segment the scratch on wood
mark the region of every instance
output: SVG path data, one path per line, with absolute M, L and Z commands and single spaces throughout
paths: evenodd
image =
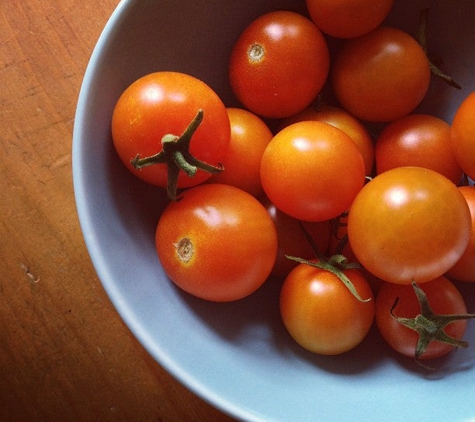
M 60 157 L 51 164 L 50 168 L 53 169 L 59 168 L 66 165 L 69 165 L 71 161 L 71 154 L 68 153 Z
M 39 282 L 40 280 L 40 278 L 35 276 L 30 270 L 28 266 L 22 263 L 21 266 L 22 269 L 26 274 L 30 282 L 30 283 L 35 284 Z

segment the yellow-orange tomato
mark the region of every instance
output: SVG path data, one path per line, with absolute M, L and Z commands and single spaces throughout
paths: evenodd
M 213 175 L 208 181 L 211 183 L 220 183 L 232 185 L 246 191 L 256 197 L 262 195 L 263 191 L 260 176 L 260 165 L 263 153 L 273 136 L 272 132 L 264 121 L 256 115 L 246 110 L 237 108 L 228 108 L 227 110 L 231 126 L 231 140 L 226 154 L 224 158 L 221 162 L 224 168 L 223 172 Z
M 273 118 L 283 118 L 299 112 L 310 104 L 317 95 L 326 81 L 329 69 L 329 53 L 326 41 L 321 32 L 311 20 L 298 13 L 283 10 L 266 13 L 254 20 L 242 33 L 233 48 L 229 64 L 229 78 L 232 89 L 238 100 L 249 110 L 261 116 Z
M 361 298 L 368 301 L 359 301 L 334 273 L 305 264 L 300 264 L 288 275 L 283 284 L 280 296 L 280 310 L 282 319 L 286 328 L 294 340 L 304 348 L 314 353 L 325 355 L 337 355 L 348 351 L 360 344 L 367 334 L 374 320 L 375 306 L 372 292 L 369 284 L 359 271 L 355 269 L 344 270 L 345 274 L 352 282 Z
M 309 107 L 295 115 L 283 120 L 279 126 L 279 130 L 294 123 L 307 120 L 314 121 L 320 121 L 331 125 L 341 130 L 349 136 L 354 142 L 358 148 L 363 158 L 365 165 L 365 172 L 368 176 L 372 174 L 374 161 L 374 145 L 370 135 L 364 125 L 356 118 L 346 111 L 338 107 L 323 105 L 317 108 Z
M 220 302 L 236 300 L 251 294 L 263 284 L 269 275 L 275 262 L 277 250 L 277 237 L 274 225 L 266 210 L 258 200 L 246 192 L 233 186 L 220 184 L 204 184 L 185 191 L 178 202 L 170 202 L 161 215 L 157 226 L 155 238 L 158 256 L 165 272 L 175 284 L 188 293 L 203 299 Z
M 377 28 L 383 21 L 389 13 L 393 5 L 393 0 L 306 0 L 307 8 L 312 19 L 319 28 L 325 33 L 334 37 L 341 38 L 353 38 L 361 36 Z
M 419 167 L 398 167 L 378 175 L 361 190 L 352 204 L 349 213 L 347 230 L 351 247 L 358 261 L 369 271 L 383 280 L 399 284 L 423 283 L 441 276 L 455 264 L 463 253 L 469 242 L 471 227 L 470 211 L 465 199 L 455 185 L 445 177 L 435 171 Z
M 471 178 L 475 180 L 475 91 L 465 98 L 457 110 L 452 123 L 452 129 L 451 133 L 452 137 L 452 147 L 456 158 L 463 171 Z
M 475 282 L 475 186 L 460 186 L 459 190 L 465 198 L 469 206 L 471 215 L 472 223 L 470 239 L 469 243 L 465 251 L 457 263 L 448 271 L 447 275 L 461 281 L 471 282 Z
M 441 119 L 427 114 L 411 114 L 388 124 L 383 130 L 377 139 L 375 149 L 376 173 L 381 173 L 395 167 L 412 166 L 417 166 L 431 169 L 442 174 L 456 184 L 460 183 L 462 176 L 462 171 L 454 155 L 451 144 L 451 129 L 449 124 Z
M 311 222 L 330 220 L 348 209 L 359 190 L 363 187 L 365 176 L 364 160 L 354 142 L 341 130 L 323 122 L 313 121 L 303 121 L 288 126 L 275 135 L 264 152 L 261 164 L 261 179 L 265 194 L 277 208 L 297 219 Z

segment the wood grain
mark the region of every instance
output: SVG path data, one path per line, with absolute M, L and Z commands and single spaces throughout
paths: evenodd
M 110 303 L 93 269 L 82 238 L 75 208 L 71 168 L 71 147 L 75 108 L 82 78 L 95 42 L 118 0 L 1 0 L 0 7 L 0 255 L 0 422 L 135 421 L 176 422 L 200 421 L 229 422 L 233 420 L 201 400 L 177 382 L 152 359 L 130 333 Z

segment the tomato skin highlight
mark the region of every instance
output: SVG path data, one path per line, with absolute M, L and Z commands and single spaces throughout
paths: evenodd
M 309 107 L 299 113 L 281 121 L 279 126 L 280 130 L 294 123 L 307 120 L 327 123 L 345 132 L 355 143 L 363 158 L 365 165 L 365 172 L 368 177 L 373 173 L 374 157 L 374 144 L 368 131 L 360 121 L 349 113 L 341 108 L 327 105 L 322 105 L 317 108 Z
M 462 171 L 454 155 L 451 144 L 451 128 L 448 123 L 434 116 L 426 114 L 411 114 L 388 124 L 382 131 L 376 141 L 375 150 L 376 172 L 381 173 L 395 167 L 414 166 L 429 168 L 442 174 L 456 184 L 460 183 L 462 176 Z
M 349 40 L 337 54 L 331 71 L 331 82 L 336 97 L 342 107 L 360 119 L 372 122 L 386 122 L 396 120 L 410 113 L 418 106 L 425 96 L 429 87 L 431 75 L 428 59 L 424 51 L 417 41 L 408 34 L 396 28 L 381 26 L 373 31 L 361 37 Z
M 264 14 L 252 22 L 241 34 L 232 51 L 229 63 L 229 78 L 232 89 L 236 97 L 246 108 L 260 116 L 272 118 L 283 118 L 297 113 L 309 105 L 318 94 L 326 81 L 329 70 L 329 50 L 325 39 L 319 29 L 307 18 L 297 13 L 288 11 L 275 11 Z
M 470 178 L 475 179 L 475 92 L 473 92 L 466 97 L 457 110 L 453 119 L 451 128 L 452 146 L 455 156 L 462 169 Z
M 204 112 L 202 122 L 192 137 L 190 151 L 198 160 L 217 166 L 226 153 L 230 140 L 230 125 L 226 107 L 216 93 L 204 82 L 190 75 L 177 72 L 162 71 L 146 75 L 133 82 L 120 96 L 114 108 L 112 119 L 112 135 L 114 146 L 122 162 L 135 175 L 146 182 L 162 187 L 167 187 L 168 175 L 166 164 L 158 164 L 140 169 L 133 168 L 131 160 L 137 156 L 144 157 L 152 156 L 162 150 L 161 140 L 166 135 L 181 136 L 201 108 Z M 194 177 L 190 177 L 181 170 L 178 177 L 178 188 L 196 186 L 211 177 L 210 173 L 199 170 Z
M 351 247 L 358 261 L 369 271 L 377 277 L 386 281 L 400 284 L 423 283 L 442 275 L 456 263 L 468 245 L 471 227 L 470 211 L 465 199 L 454 184 L 435 171 L 418 167 L 401 167 L 390 170 L 378 175 L 359 192 L 350 209 L 348 220 L 348 234 Z
M 368 282 L 356 268 L 343 271 L 353 283 L 362 298 L 371 300 L 364 302 L 359 301 L 349 290 L 337 276 L 330 272 L 304 264 L 300 264 L 290 272 L 283 284 L 280 297 L 280 309 L 282 320 L 289 333 L 296 342 L 311 352 L 324 355 L 337 355 L 351 350 L 363 341 L 370 329 L 374 319 L 374 312 L 375 306 L 372 292 Z
M 408 357 L 415 358 L 416 343 L 419 337 L 418 333 L 403 325 L 391 316 L 390 311 L 398 297 L 399 300 L 393 312 L 396 317 L 413 318 L 422 313 L 412 286 L 408 285 L 400 285 L 389 283 L 382 283 L 376 297 L 376 324 L 383 338 L 396 351 Z M 463 297 L 454 284 L 442 276 L 418 286 L 426 293 L 431 309 L 437 314 L 467 314 L 467 309 Z M 445 355 L 454 349 L 454 347 L 437 341 L 432 341 L 419 359 L 431 359 Z M 462 338 L 466 330 L 467 320 L 460 320 L 447 325 L 444 330 L 449 335 L 458 339 Z
M 164 210 L 157 225 L 155 238 L 158 257 L 165 272 L 178 287 L 197 297 L 211 301 L 222 302 L 237 300 L 247 296 L 259 288 L 269 276 L 275 261 L 277 250 L 277 234 L 273 223 L 266 210 L 258 200 L 246 192 L 233 186 L 218 184 L 204 184 L 185 191 L 178 202 L 171 202 Z M 180 255 L 180 247 L 185 252 Z
M 356 195 L 363 185 L 365 178 L 365 165 L 360 152 L 349 136 L 339 129 L 326 123 L 315 121 L 303 121 L 288 126 L 274 136 L 264 152 L 261 164 L 261 180 L 264 191 L 273 204 L 282 211 L 299 220 L 315 222 L 328 220 L 337 216 L 348 209 Z

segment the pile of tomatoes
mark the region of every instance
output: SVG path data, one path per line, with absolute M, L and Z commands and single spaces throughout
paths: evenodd
M 434 116 L 413 112 L 424 98 L 434 73 L 423 38 L 417 40 L 403 30 L 383 25 L 394 0 L 307 0 L 308 17 L 291 11 L 273 11 L 257 18 L 241 33 L 230 53 L 228 72 L 230 87 L 243 108 L 227 107 L 209 86 L 191 75 L 166 71 L 147 74 L 129 86 L 118 100 L 112 118 L 113 145 L 125 166 L 140 179 L 167 189 L 170 200 L 158 222 L 155 238 L 159 261 L 170 279 L 184 291 L 206 300 L 222 302 L 237 300 L 254 293 L 269 278 L 281 280 L 280 308 L 282 320 L 291 336 L 303 347 L 315 353 L 331 355 L 347 352 L 361 343 L 374 323 L 390 346 L 401 353 L 419 359 L 437 357 L 466 344 L 462 339 L 470 315 L 454 280 L 475 283 L 475 188 L 468 181 L 475 176 L 475 92 L 466 97 L 450 124 Z M 343 45 L 335 52 L 330 51 L 328 37 L 339 38 Z M 325 89 L 331 91 L 333 103 L 327 104 L 321 94 Z M 376 124 L 382 129 L 370 135 L 367 124 Z

